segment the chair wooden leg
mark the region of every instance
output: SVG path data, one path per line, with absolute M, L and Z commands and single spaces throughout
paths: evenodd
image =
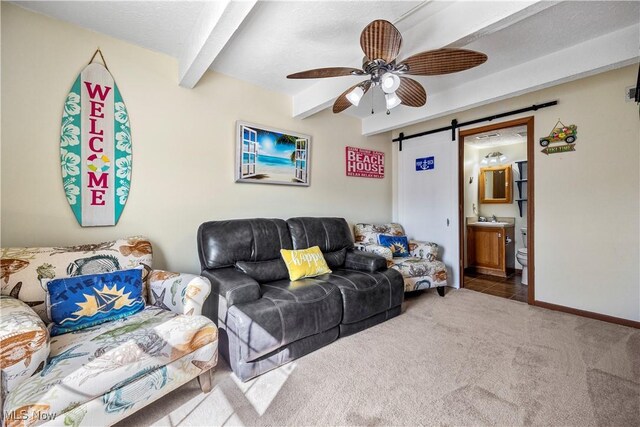
M 212 389 L 212 373 L 213 369 L 209 369 L 199 375 L 198 378 L 199 385 L 203 393 L 209 393 Z
M 436 288 L 439 295 L 439 296 L 444 297 L 445 295 L 445 287 L 443 286 L 441 286 Z

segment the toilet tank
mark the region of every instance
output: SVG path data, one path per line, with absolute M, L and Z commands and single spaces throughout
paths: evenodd
M 524 246 L 526 249 L 527 245 L 527 228 L 525 227 L 520 229 L 523 241 Z

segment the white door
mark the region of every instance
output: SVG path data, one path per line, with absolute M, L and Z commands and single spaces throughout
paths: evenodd
M 413 139 L 403 142 L 403 150 L 398 152 L 396 200 L 396 221 L 403 225 L 408 235 L 416 240 L 424 240 L 436 243 L 440 246 L 442 259 L 447 266 L 449 286 L 459 288 L 459 250 L 457 205 L 458 207 L 458 182 L 457 141 L 451 141 L 451 132 L 444 132 Z

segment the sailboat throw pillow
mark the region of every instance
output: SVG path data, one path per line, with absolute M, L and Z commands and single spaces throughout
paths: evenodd
M 142 269 L 131 269 L 99 274 L 72 277 L 49 280 L 45 285 L 47 289 L 47 310 L 52 323 L 49 335 L 54 336 L 86 328 L 134 314 L 144 308 L 144 301 L 142 295 Z

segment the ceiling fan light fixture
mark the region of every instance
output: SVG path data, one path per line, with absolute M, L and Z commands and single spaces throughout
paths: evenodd
M 360 101 L 364 95 L 364 91 L 361 86 L 357 86 L 350 92 L 346 95 L 347 100 L 354 106 L 358 106 Z
M 381 80 L 381 88 L 386 94 L 390 94 L 395 92 L 399 87 L 401 82 L 399 77 L 392 73 L 388 72 L 384 74 Z
M 386 107 L 388 111 L 396 107 L 401 104 L 401 99 L 393 92 L 394 93 L 389 93 L 385 94 Z
M 436 49 L 420 52 L 402 60 L 398 58 L 402 44 L 402 36 L 398 29 L 390 22 L 382 19 L 377 19 L 365 26 L 360 35 L 360 43 L 364 56 L 361 69 L 349 67 L 330 67 L 318 68 L 287 75 L 288 79 L 310 79 L 360 75 L 369 79 L 348 88 L 335 99 L 332 109 L 333 113 L 339 113 L 352 106 L 358 106 L 365 94 L 372 88 L 379 86 L 385 97 L 388 115 L 390 110 L 400 104 L 409 107 L 421 107 L 426 104 L 427 98 L 425 89 L 421 83 L 406 76 L 432 76 L 460 72 L 480 65 L 488 59 L 486 54 L 467 49 L 447 48 Z

